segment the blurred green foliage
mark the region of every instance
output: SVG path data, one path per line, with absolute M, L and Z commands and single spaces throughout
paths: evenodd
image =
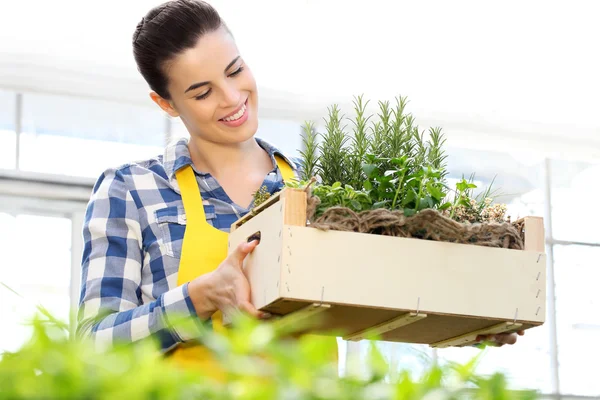
M 276 323 L 259 322 L 240 316 L 226 337 L 208 330 L 202 334 L 201 340 L 214 354 L 227 372 L 227 379 L 220 381 L 211 380 L 201 371 L 184 370 L 178 367 L 160 352 L 154 339 L 120 344 L 101 351 L 89 338 L 77 339 L 69 336 L 67 325 L 55 319 L 47 312 L 41 312 L 32 322 L 33 334 L 17 352 L 3 354 L 0 363 L 0 399 L 238 399 L 255 400 L 286 399 L 292 400 L 411 399 L 536 399 L 536 392 L 509 391 L 504 375 L 498 374 L 486 377 L 475 375 L 476 358 L 466 365 L 433 365 L 421 377 L 415 378 L 407 371 L 392 373 L 385 359 L 372 342 L 368 356 L 361 360 L 361 368 L 356 371 L 352 368 L 343 375 L 339 376 L 337 363 L 331 361 L 332 341 L 320 336 L 303 336 L 298 339 L 289 339 L 289 332 L 282 331 Z

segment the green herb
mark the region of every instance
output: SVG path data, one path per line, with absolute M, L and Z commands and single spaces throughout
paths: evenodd
M 321 182 L 326 185 L 331 185 L 336 182 L 347 182 L 348 170 L 348 166 L 350 163 L 348 150 L 345 145 L 349 139 L 341 125 L 343 118 L 340 114 L 340 110 L 337 105 L 333 105 L 329 110 L 328 118 L 325 119 L 326 125 L 326 132 L 323 136 L 323 140 L 320 146 L 320 172 Z
M 454 199 L 447 199 L 448 193 L 454 191 L 445 183 L 448 174 L 444 147 L 446 140 L 440 127 L 430 128 L 427 132 L 419 130 L 412 115 L 406 112 L 407 98 L 397 97 L 393 108 L 388 101 L 378 101 L 379 110 L 375 118 L 367 113 L 368 102 L 362 95 L 354 98 L 354 118 L 347 118 L 352 126 L 352 134 L 347 134 L 342 124 L 344 118 L 338 106 L 333 104 L 328 110 L 322 143 L 318 146 L 313 123 L 305 123 L 303 130 L 303 148 L 301 152 L 306 168 L 301 180 L 306 182 L 315 174 L 319 181 L 312 192 L 322 200 L 317 215 L 328 207 L 341 206 L 357 211 L 379 208 L 402 210 L 407 217 L 428 208 L 435 209 L 461 222 L 500 222 L 504 220 L 506 206 L 493 204 L 493 194 L 489 188 L 477 196 L 473 195 L 474 184 L 463 179 L 456 187 Z
M 404 153 L 410 152 L 410 150 L 404 147 L 408 144 L 407 137 L 410 137 L 412 130 L 412 117 L 405 114 L 405 109 L 407 102 L 406 98 L 400 97 L 396 97 L 396 107 L 392 111 L 393 119 L 391 122 L 391 126 L 387 132 L 389 145 L 387 154 L 383 153 L 386 157 L 391 158 L 397 157 Z M 387 114 L 383 109 L 382 109 L 382 114 Z
M 390 148 L 391 126 L 392 112 L 390 109 L 388 101 L 379 101 L 378 103 L 380 110 L 379 114 L 378 114 L 380 126 L 381 131 L 379 137 L 377 137 L 377 142 L 373 149 L 372 153 L 381 157 L 390 157 Z
M 380 207 L 392 209 L 402 209 L 406 215 L 413 215 L 424 208 L 440 208 L 442 200 L 445 196 L 444 177 L 448 174 L 445 170 L 445 155 L 442 148 L 444 141 L 440 128 L 430 129 L 427 142 L 423 133 L 420 134 L 412 116 L 405 114 L 406 98 L 399 97 L 396 102 L 396 108 L 391 111 L 387 102 L 379 102 L 380 110 L 379 116 L 381 125 L 375 125 L 375 132 L 379 129 L 379 135 L 386 138 L 387 146 L 372 146 L 372 148 L 384 148 L 380 154 L 367 154 L 363 167 L 368 179 L 363 184 L 363 189 L 368 192 L 373 201 L 375 208 Z
M 351 152 L 348 156 L 349 174 L 348 178 L 349 184 L 353 187 L 360 188 L 365 178 L 362 166 L 364 160 L 369 150 L 370 143 L 367 124 L 371 116 L 365 116 L 365 111 L 369 102 L 364 102 L 362 95 L 354 99 L 354 108 L 356 116 L 351 122 L 354 126 L 353 131 Z
M 256 207 L 265 202 L 271 197 L 271 195 L 268 189 L 264 184 L 263 186 L 261 186 L 259 190 L 254 194 L 253 207 Z
M 437 170 L 442 171 L 442 178 L 444 179 L 447 175 L 446 167 L 447 167 L 446 161 L 447 157 L 443 149 L 446 139 L 444 138 L 440 127 L 430 128 L 430 133 L 427 148 L 427 161 L 433 168 Z
M 319 198 L 320 203 L 315 213 L 316 217 L 320 216 L 326 209 L 339 206 L 348 208 L 356 212 L 372 209 L 373 203 L 369 195 L 365 191 L 356 189 L 350 185 L 343 185 L 339 182 L 336 182 L 332 185 L 314 185 L 312 193 Z M 304 188 L 309 183 L 306 181 L 291 181 L 286 183 L 286 187 L 295 188 Z
M 304 163 L 301 179 L 305 181 L 308 181 L 317 174 L 320 159 L 319 154 L 319 149 L 317 140 L 318 136 L 313 123 L 314 122 L 306 121 L 302 128 L 302 139 L 303 149 L 299 151 Z
M 486 222 L 507 222 L 505 215 L 507 210 L 506 205 L 500 204 L 493 204 L 493 199 L 496 195 L 496 190 L 492 190 L 495 178 L 487 188 L 477 195 L 474 195 L 474 191 L 478 187 L 473 183 L 475 176 L 473 173 L 468 180 L 463 177 L 460 181 L 456 183 L 456 189 L 452 205 L 449 209 L 449 217 L 461 222 L 477 223 Z

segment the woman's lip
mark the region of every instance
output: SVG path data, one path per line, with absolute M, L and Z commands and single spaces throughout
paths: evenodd
M 220 119 L 220 121 L 222 121 L 226 118 L 228 118 L 234 115 L 238 112 L 239 112 L 241 108 L 245 105 L 247 106 L 247 104 L 246 104 L 248 99 L 246 99 L 235 111 L 227 115 Z
M 220 120 L 218 121 L 220 122 L 226 126 L 232 128 L 236 128 L 242 125 L 248 120 L 249 110 L 247 104 L 243 115 L 238 119 L 234 121 L 230 121 Z

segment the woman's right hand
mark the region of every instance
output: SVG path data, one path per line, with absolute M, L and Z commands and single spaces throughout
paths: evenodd
M 258 240 L 249 243 L 245 242 L 241 244 L 213 271 L 197 278 L 189 283 L 188 288 L 189 294 L 198 315 L 202 319 L 208 319 L 217 311 L 221 311 L 224 316 L 238 310 L 260 319 L 269 318 L 269 314 L 258 311 L 250 302 L 250 286 L 243 269 L 243 260 L 258 246 Z

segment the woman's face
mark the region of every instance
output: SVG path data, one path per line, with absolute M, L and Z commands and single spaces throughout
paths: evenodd
M 168 89 L 171 96 L 171 104 L 186 126 L 192 137 L 220 144 L 233 144 L 246 141 L 256 134 L 258 123 L 257 111 L 258 105 L 256 82 L 251 72 L 240 56 L 239 52 L 233 38 L 226 29 L 222 28 L 202 36 L 195 47 L 180 54 L 165 66 L 169 81 Z

